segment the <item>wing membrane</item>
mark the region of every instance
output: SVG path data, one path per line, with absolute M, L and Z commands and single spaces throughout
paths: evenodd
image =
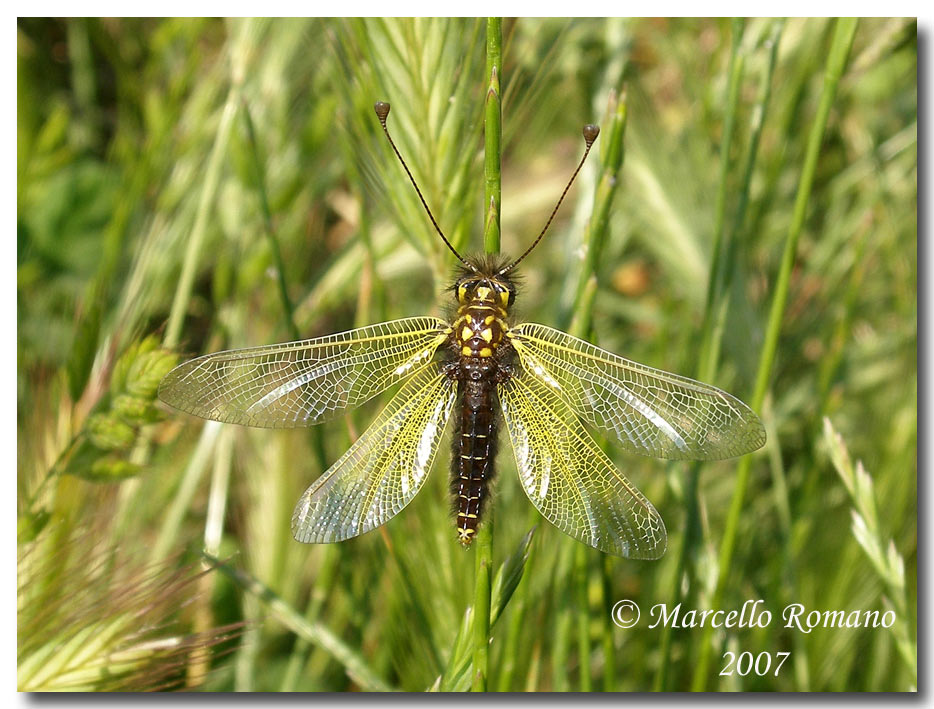
M 405 507 L 414 497 L 426 479 L 443 433 L 455 398 L 455 384 L 434 365 L 423 366 L 421 370 L 407 382 L 375 420 L 346 453 L 303 494 L 292 515 L 292 532 L 297 541 L 309 543 L 337 542 L 356 536 L 382 525 Z
M 312 425 L 332 418 L 343 409 L 361 404 L 407 376 L 430 359 L 446 336 L 447 325 L 438 318 L 418 317 L 396 320 L 319 338 L 268 346 L 233 350 L 202 356 L 179 365 L 164 378 L 159 387 L 159 397 L 175 408 L 206 419 L 266 428 L 292 428 Z
M 523 369 L 499 387 L 499 394 L 522 485 L 531 502 L 547 520 L 572 537 L 604 552 L 635 559 L 657 559 L 665 552 L 667 537 L 663 520 L 652 505 L 613 464 L 594 442 L 570 407 L 552 388 Z
M 733 396 L 714 387 L 625 359 L 565 333 L 542 325 L 528 323 L 509 330 L 511 340 L 525 369 L 561 396 L 581 418 L 598 427 L 615 434 L 625 448 L 635 453 L 670 459 L 715 460 L 742 455 L 763 446 L 766 437 L 762 423 L 751 409 Z

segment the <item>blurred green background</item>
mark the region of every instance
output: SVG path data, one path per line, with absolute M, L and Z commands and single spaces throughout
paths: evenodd
M 338 545 L 306 546 L 292 541 L 288 524 L 295 500 L 374 417 L 379 401 L 312 431 L 265 431 L 219 426 L 168 412 L 154 401 L 155 386 L 177 357 L 294 339 L 280 284 L 304 338 L 398 317 L 444 313 L 452 264 L 380 132 L 371 104 L 389 100 L 393 134 L 446 234 L 467 253 L 482 250 L 485 22 L 472 20 L 19 20 L 18 24 L 17 161 L 19 688 L 88 690 L 199 687 L 209 690 L 463 689 L 471 683 L 457 635 L 473 602 L 475 553 L 457 545 L 449 512 L 445 451 L 416 501 L 381 530 Z M 836 23 L 823 20 L 519 20 L 503 21 L 503 251 L 516 255 L 536 236 L 581 153 L 580 126 L 626 112 L 624 152 L 600 257 L 591 274 L 581 257 L 607 145 L 606 130 L 544 242 L 525 263 L 517 317 L 567 329 L 574 316 L 576 283 L 596 276 L 589 331 L 592 342 L 637 361 L 694 377 L 713 322 L 722 330 L 709 381 L 751 402 L 784 251 L 795 230 L 796 197 L 804 211 L 762 408 L 770 442 L 752 457 L 740 498 L 736 460 L 696 467 L 607 452 L 658 508 L 669 529 L 669 553 L 656 563 L 610 558 L 576 543 L 533 516 L 504 441 L 493 507 L 495 588 L 489 687 L 498 690 L 907 690 L 916 686 L 917 406 L 917 41 L 915 20 L 860 20 L 822 135 L 812 183 L 801 190 L 805 154 L 818 114 Z M 766 629 L 717 630 L 648 628 L 651 606 L 736 609 L 758 598 L 774 617 Z M 807 634 L 784 627 L 780 612 L 792 602 L 813 610 L 895 610 L 892 628 L 819 628 Z M 772 653 L 770 673 L 723 674 L 726 652 Z M 639 603 L 643 621 L 624 631 L 611 622 L 610 608 L 621 598 Z M 707 287 L 718 243 L 728 264 L 712 308 Z M 733 504 L 736 508 L 734 551 L 721 551 Z M 777 651 L 792 652 L 776 677 Z M 224 561 L 207 566 L 202 550 Z

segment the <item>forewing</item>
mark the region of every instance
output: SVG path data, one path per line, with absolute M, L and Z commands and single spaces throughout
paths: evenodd
M 412 500 L 426 479 L 443 433 L 455 398 L 455 384 L 433 364 L 428 364 L 408 381 L 349 450 L 304 493 L 295 508 L 292 519 L 292 532 L 297 541 L 309 543 L 337 542 L 365 533 L 387 522 Z
M 625 448 L 635 453 L 670 459 L 715 460 L 742 455 L 760 448 L 766 441 L 765 431 L 757 415 L 740 400 L 717 388 L 625 359 L 558 330 L 543 325 L 527 323 L 510 330 L 509 336 L 525 369 L 555 391 L 586 421 L 617 436 Z
M 361 404 L 407 376 L 428 361 L 446 337 L 447 324 L 436 318 L 418 317 L 396 320 L 319 338 L 268 346 L 233 350 L 206 355 L 186 362 L 173 369 L 160 383 L 159 397 L 168 404 L 182 411 L 211 420 L 267 428 L 292 428 L 312 425 L 332 418 L 343 409 Z
M 667 536 L 663 520 L 652 505 L 613 464 L 593 440 L 565 401 L 539 379 L 521 369 L 499 387 L 499 394 L 522 485 L 531 502 L 547 520 L 572 537 L 604 552 L 634 559 L 657 559 L 666 550 Z

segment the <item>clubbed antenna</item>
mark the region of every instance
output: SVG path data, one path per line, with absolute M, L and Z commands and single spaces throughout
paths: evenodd
M 375 111 L 385 134 L 393 150 L 400 161 L 415 189 L 435 229 L 445 244 L 456 257 L 462 263 L 473 272 L 477 272 L 475 267 L 460 255 L 445 236 L 438 225 L 425 200 L 413 176 L 399 151 L 396 147 L 389 133 L 387 126 L 387 118 L 390 111 L 390 104 L 382 101 L 377 101 L 374 106 Z
M 599 127 L 592 124 L 584 125 L 582 132 L 586 145 L 585 151 L 577 167 L 560 197 L 549 218 L 541 232 L 528 249 L 518 258 L 510 264 L 499 271 L 497 275 L 504 275 L 517 266 L 537 245 L 543 237 L 555 216 L 562 202 L 582 167 L 590 151 L 592 146 L 599 134 Z

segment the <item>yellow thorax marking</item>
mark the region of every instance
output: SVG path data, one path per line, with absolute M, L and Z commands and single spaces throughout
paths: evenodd
M 485 328 L 480 334 L 481 338 L 487 342 L 491 342 L 493 338 L 493 334 L 491 328 Z
M 506 315 L 506 311 L 502 308 L 498 306 L 489 305 L 471 302 L 457 312 L 464 310 L 477 311 L 483 310 L 496 312 L 504 316 Z
M 479 352 L 479 356 L 482 357 L 488 357 L 492 356 L 492 351 L 490 348 L 484 347 Z M 464 348 L 467 349 L 469 348 Z
M 461 333 L 461 339 L 466 341 L 472 338 L 474 333 L 469 327 L 465 325 Z
M 493 323 L 496 318 L 492 315 L 491 315 L 484 317 L 484 324 L 489 325 Z

